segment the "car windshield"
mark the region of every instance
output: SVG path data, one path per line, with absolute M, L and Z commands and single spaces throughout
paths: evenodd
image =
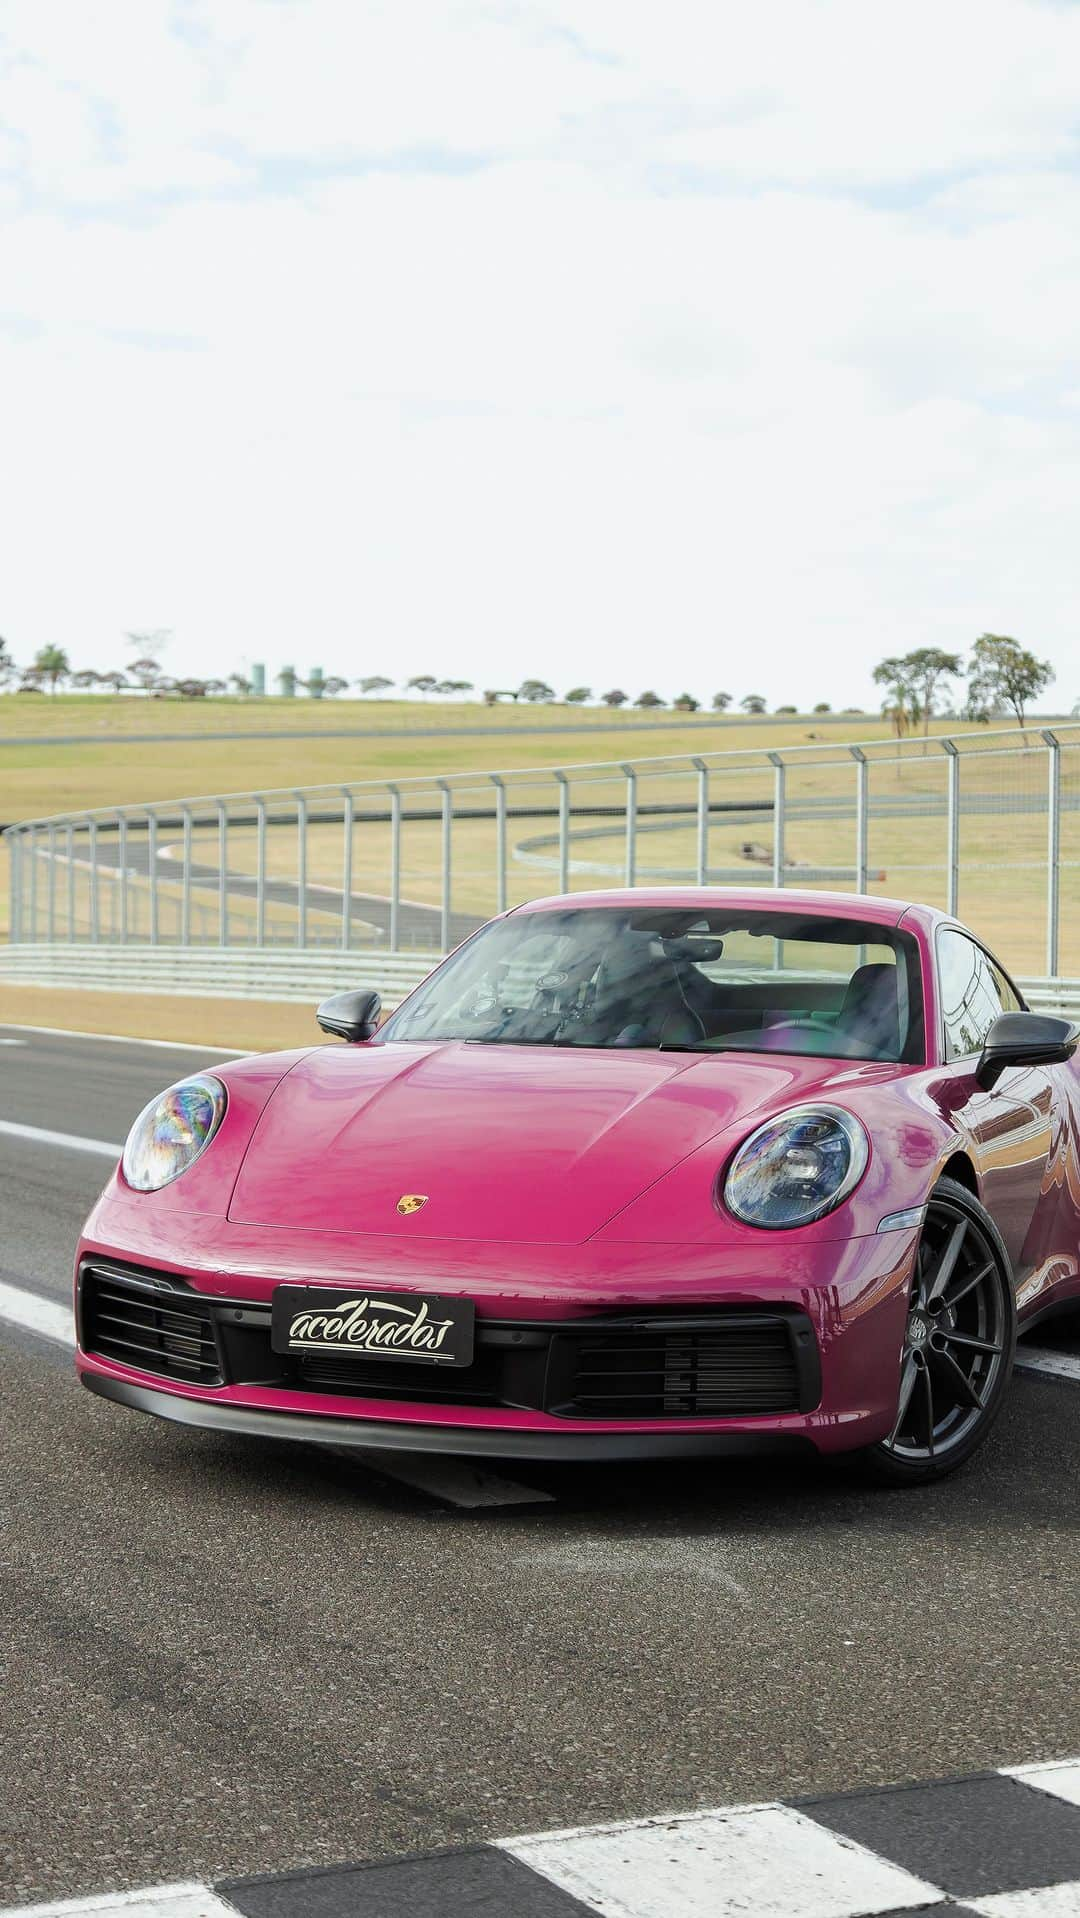
M 922 1062 L 923 1024 L 918 951 L 912 936 L 879 925 L 821 915 L 713 909 L 629 909 L 622 907 L 522 911 L 485 927 L 427 981 L 380 1031 L 380 1043 L 452 1041 L 531 1046 L 796 1053 L 875 1061 Z

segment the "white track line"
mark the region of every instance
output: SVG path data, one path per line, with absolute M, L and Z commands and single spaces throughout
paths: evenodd
M 211 1054 L 233 1058 L 245 1056 L 234 1049 L 226 1049 L 189 1042 L 177 1042 L 111 1033 L 104 1033 L 31 1024 L 3 1022 L 2 1030 L 12 1032 L 24 1032 L 53 1037 L 98 1040 L 107 1043 L 122 1043 L 169 1050 Z
M 94 1897 L 14 1908 L 11 1912 L 0 1913 L 0 1918 L 81 1918 L 96 1914 L 101 1918 L 111 1918 L 111 1914 L 124 1914 L 126 1918 L 237 1918 L 236 1908 L 224 1902 L 212 1891 L 201 1885 L 192 1883 L 160 1886 Z
M 1054 1377 L 1080 1381 L 1080 1358 L 1063 1352 L 1020 1344 L 1017 1349 L 1015 1363 L 1017 1369 L 1027 1372 L 1034 1372 Z
M 773 1918 L 837 1918 L 911 1908 L 940 1901 L 941 1892 L 847 1838 L 840 1837 L 797 1810 L 775 1804 L 581 1829 L 501 1841 L 501 1847 L 595 1911 L 617 1918 Z
M 380 1448 L 332 1448 L 338 1455 L 388 1478 L 395 1479 L 456 1507 L 467 1509 L 553 1502 L 550 1494 L 471 1466 L 468 1462 L 451 1457 L 443 1459 L 423 1455 L 384 1453 Z M 0 1319 L 65 1346 L 74 1347 L 74 1320 L 71 1308 L 0 1280 Z
M 77 1135 L 0 1120 L 0 1135 L 5 1135 L 36 1144 L 80 1151 L 111 1159 L 114 1163 L 120 1159 L 123 1146 Z
M 19 1287 L 0 1281 L 0 1317 L 44 1337 L 69 1346 L 74 1345 L 74 1320 L 71 1308 Z

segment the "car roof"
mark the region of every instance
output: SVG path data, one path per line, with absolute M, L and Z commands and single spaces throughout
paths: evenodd
M 715 907 L 727 910 L 804 912 L 856 920 L 863 923 L 896 926 L 906 914 L 913 913 L 926 924 L 942 916 L 933 909 L 906 902 L 862 894 L 796 888 L 671 886 L 608 889 L 549 896 L 531 901 L 514 909 L 514 915 L 555 910 L 597 908 L 626 909 Z

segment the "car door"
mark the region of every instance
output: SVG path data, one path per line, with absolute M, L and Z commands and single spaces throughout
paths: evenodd
M 936 943 L 938 996 L 944 1031 L 946 1061 L 960 1096 L 952 1109 L 957 1124 L 966 1135 L 978 1171 L 983 1199 L 1005 1242 L 1020 1289 L 1033 1262 L 1028 1240 L 1045 1183 L 1059 1119 L 1059 1100 L 1051 1067 L 1009 1067 L 990 1091 L 979 1087 L 973 1074 L 988 1030 L 1000 1013 L 1024 1009 L 1021 1000 L 1001 966 L 971 936 L 954 926 L 940 928 Z

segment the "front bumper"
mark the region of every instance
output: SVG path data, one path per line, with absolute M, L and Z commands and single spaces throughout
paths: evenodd
M 569 1430 L 434 1425 L 420 1422 L 288 1413 L 198 1399 L 86 1368 L 82 1370 L 82 1383 L 102 1398 L 184 1425 L 222 1433 L 363 1450 L 378 1448 L 509 1459 L 576 1462 L 706 1457 L 789 1456 L 814 1453 L 813 1442 L 803 1434 L 744 1429 L 739 1431 Z
M 631 1458 L 789 1450 L 809 1441 L 818 1452 L 834 1453 L 873 1443 L 887 1433 L 894 1417 L 910 1272 L 917 1234 L 906 1231 L 832 1243 L 810 1258 L 798 1246 L 766 1245 L 768 1267 L 748 1274 L 745 1257 L 728 1247 L 656 1246 L 508 1248 L 446 1245 L 415 1254 L 415 1269 L 387 1271 L 381 1244 L 230 1227 L 192 1215 L 179 1233 L 133 1231 L 133 1208 L 102 1205 L 80 1247 L 79 1261 L 145 1274 L 175 1305 L 196 1300 L 225 1328 L 225 1365 L 171 1378 L 139 1351 L 101 1350 L 85 1337 L 80 1308 L 78 1368 L 85 1384 L 103 1396 L 189 1424 L 336 1444 L 379 1445 L 498 1457 Z M 264 1350 L 274 1286 L 289 1281 L 355 1284 L 377 1257 L 384 1283 L 472 1296 L 487 1358 L 502 1340 L 501 1386 L 484 1400 L 461 1391 L 454 1403 L 431 1401 L 426 1380 L 409 1393 L 313 1377 L 288 1379 L 248 1357 Z M 584 1416 L 574 1395 L 546 1390 L 557 1367 L 536 1374 L 537 1350 L 549 1333 L 564 1346 L 583 1328 L 606 1330 L 629 1321 L 680 1336 L 688 1320 L 721 1322 L 740 1315 L 798 1327 L 806 1334 L 797 1388 L 785 1400 L 745 1401 L 733 1411 L 722 1395 L 685 1404 L 681 1376 L 644 1417 L 625 1405 Z

